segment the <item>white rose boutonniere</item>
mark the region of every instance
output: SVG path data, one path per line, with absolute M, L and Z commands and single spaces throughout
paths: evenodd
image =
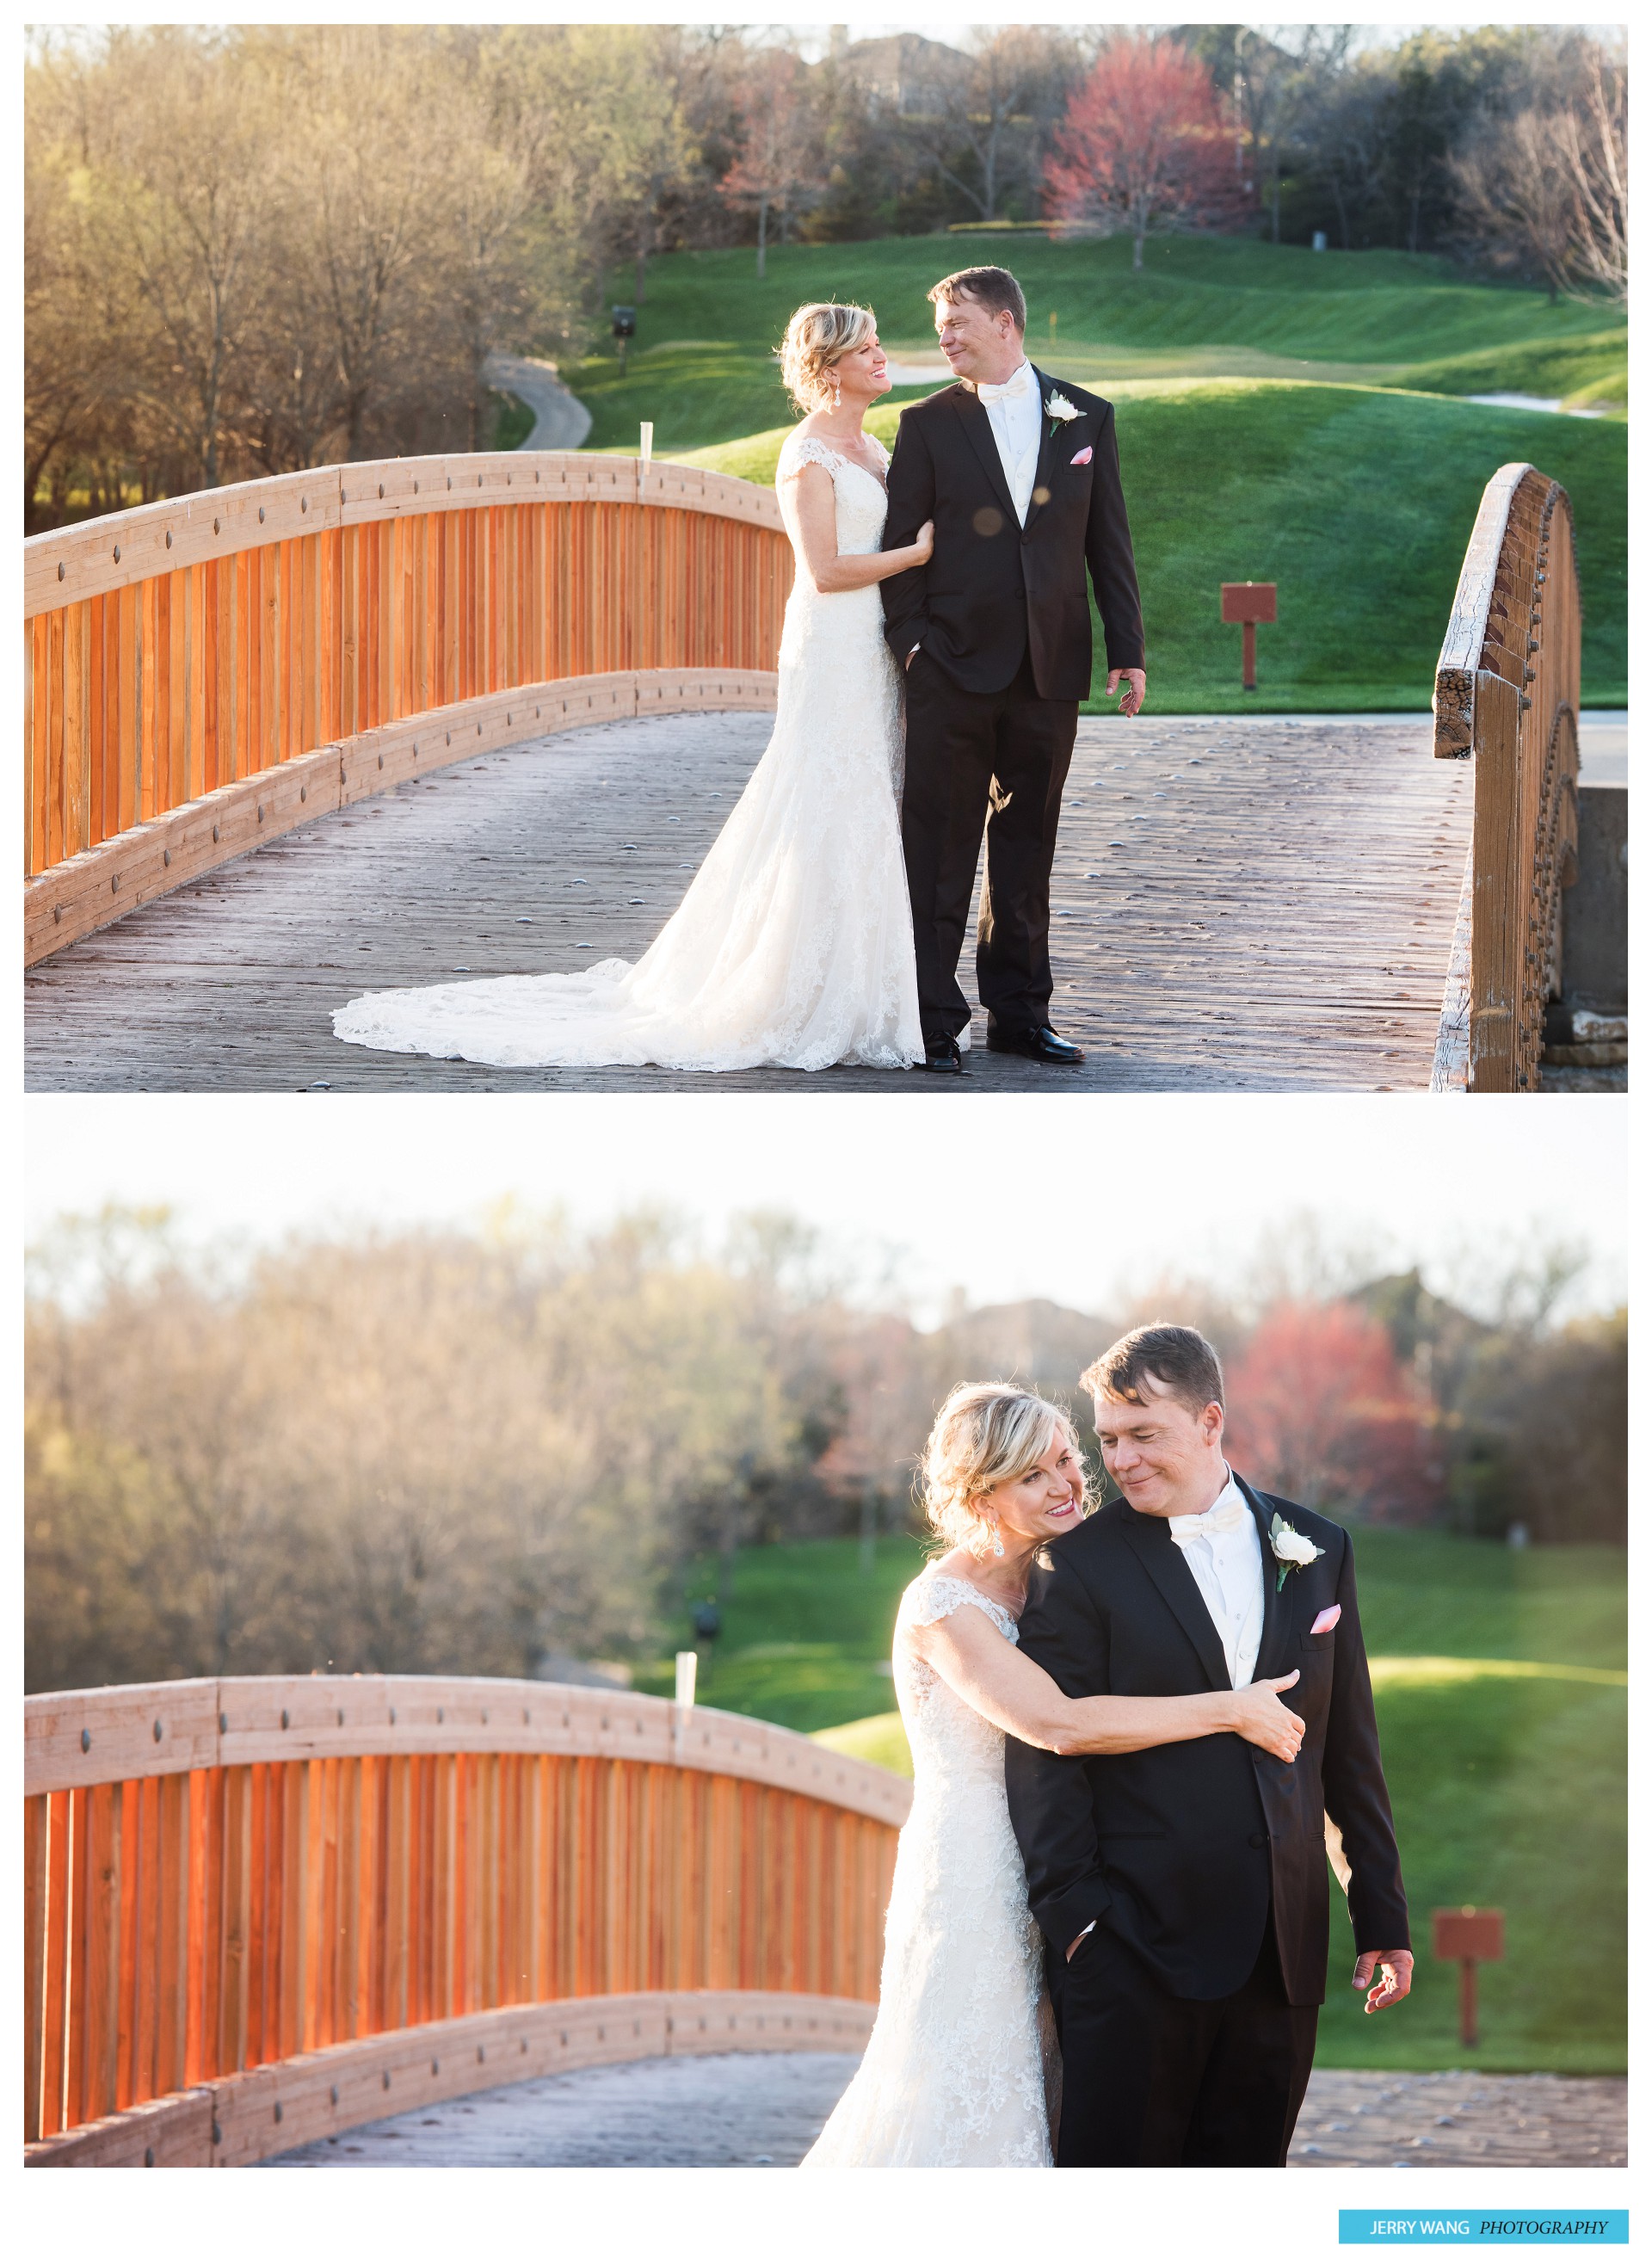
M 1046 413 L 1057 423 L 1065 423 L 1077 419 L 1081 413 L 1060 391 L 1052 390 L 1045 403 Z
M 1287 1523 L 1276 1512 L 1271 1526 L 1270 1539 L 1273 1551 L 1279 1565 L 1275 1593 L 1282 1591 L 1287 1573 L 1293 1569 L 1306 1566 L 1322 1555 L 1323 1548 L 1318 1547 Z

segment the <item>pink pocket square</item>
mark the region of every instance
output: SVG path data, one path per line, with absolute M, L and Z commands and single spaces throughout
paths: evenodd
M 1342 1610 L 1338 1603 L 1321 1611 L 1311 1626 L 1309 1636 L 1331 1631 L 1339 1620 Z
M 1089 463 L 1093 458 L 1093 447 L 1088 445 L 1072 458 L 1070 467 L 1077 467 Z

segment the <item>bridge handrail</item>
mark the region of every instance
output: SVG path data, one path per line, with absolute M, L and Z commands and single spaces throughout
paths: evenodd
M 1437 1090 L 1510 1091 L 1537 1089 L 1545 1001 L 1559 991 L 1560 895 L 1575 877 L 1582 620 L 1570 500 L 1563 486 L 1527 463 L 1503 465 L 1485 486 L 1462 568 L 1436 670 L 1434 699 L 1436 757 L 1473 759 L 1474 824 L 1436 1052 L 1433 1085 Z
M 282 2108 L 305 2095 L 331 2128 L 383 2113 L 379 2076 L 417 2056 L 401 2039 L 430 2031 L 430 2076 L 474 2087 L 501 2013 L 524 2042 L 489 2053 L 503 2081 L 521 2052 L 570 2045 L 571 2002 L 584 2002 L 593 2060 L 649 2049 L 639 1999 L 663 1999 L 667 2034 L 691 2000 L 717 2001 L 731 2044 L 779 2043 L 764 2025 L 798 1999 L 851 2043 L 876 1992 L 883 1916 L 909 1783 L 769 1722 L 608 1687 L 462 1677 L 318 1676 L 180 1680 L 29 1696 L 25 1701 L 25 2134 L 47 2161 L 139 2160 L 153 2145 L 136 2112 L 211 2088 L 216 2121 L 265 2092 L 249 2155 L 281 2145 Z
M 541 1680 L 401 1675 L 307 1675 L 185 1679 L 44 1694 L 25 1697 L 25 1794 L 33 1795 L 236 1765 L 345 1757 L 476 1753 L 606 1757 L 683 1766 L 783 1787 L 893 1826 L 904 1824 L 911 1800 L 909 1781 L 767 1721 L 633 1692 Z
M 347 525 L 373 523 L 410 515 L 536 501 L 606 502 L 691 510 L 783 531 L 783 522 L 773 490 L 711 469 L 627 457 L 578 452 L 479 453 L 346 463 L 187 493 L 25 537 L 25 619 L 197 564 Z

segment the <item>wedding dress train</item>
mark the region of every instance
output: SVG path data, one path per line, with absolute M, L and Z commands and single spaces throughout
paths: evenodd
M 839 1062 L 899 1069 L 922 1059 L 911 916 L 897 820 L 902 742 L 899 677 L 885 642 L 879 587 L 821 595 L 800 570 L 787 605 L 780 650 L 776 724 L 767 749 L 677 909 L 636 964 L 610 958 L 578 973 L 498 977 L 359 996 L 333 1013 L 335 1033 L 352 1044 L 502 1067 L 645 1065 L 707 1072 L 777 1065 L 814 1071 Z M 817 462 L 833 478 L 839 554 L 877 552 L 888 503 L 879 478 L 815 439 L 793 432 L 781 451 L 776 485 Z
M 1040 1935 L 1028 1909 L 1024 1867 L 1010 1820 L 1003 1777 L 1003 1735 L 955 1694 L 913 1650 L 906 1632 L 974 1604 L 1012 1642 L 1017 1634 L 1009 1613 L 964 1580 L 925 1573 L 906 1589 L 897 1617 L 894 1650 L 895 1685 L 914 1761 L 914 1803 L 901 1833 L 887 1921 L 880 2000 L 874 2029 L 858 2071 L 803 2164 L 806 2167 L 1050 2167 L 1060 2083 L 1059 2055 L 1043 1980 Z

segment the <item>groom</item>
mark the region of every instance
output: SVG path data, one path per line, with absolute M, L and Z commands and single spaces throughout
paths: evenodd
M 932 519 L 935 547 L 929 564 L 883 582 L 886 638 L 908 678 L 903 840 L 913 920 L 919 1007 L 928 1071 L 958 1074 L 970 1012 L 956 977 L 984 823 L 988 860 L 977 940 L 977 986 L 988 1015 L 987 1047 L 1057 1065 L 1081 1063 L 1083 1053 L 1050 1027 L 1049 884 L 1061 797 L 1074 742 L 1079 703 L 1090 693 L 1092 651 L 1087 564 L 1105 631 L 1110 696 L 1124 680 L 1120 712 L 1137 714 L 1145 692 L 1143 627 L 1110 404 L 1075 387 L 1059 388 L 1025 358 L 1025 296 L 1006 269 L 981 266 L 949 275 L 930 290 L 940 346 L 959 383 L 904 409 L 889 473 L 884 550 L 907 543 Z
M 1223 1386 L 1216 1353 L 1196 1331 L 1159 1324 L 1124 1336 L 1085 1374 L 1104 1462 L 1124 1495 L 1049 1545 L 1032 1575 L 1018 1644 L 1069 1695 L 1199 1694 L 1301 1672 L 1286 1700 L 1306 1721 L 1300 1754 L 1287 1764 L 1229 1734 L 1112 1757 L 1061 1757 L 1006 1740 L 1006 1788 L 1045 1954 L 1064 2064 L 1057 2166 L 1282 2166 L 1308 2082 L 1328 1965 L 1327 1850 L 1346 1890 L 1358 1957 L 1352 1979 L 1370 2013 L 1405 1998 L 1411 1981 L 1407 1906 L 1378 1740 L 1348 1536 L 1336 1523 L 1252 1488 L 1230 1471 L 1223 1454 Z

